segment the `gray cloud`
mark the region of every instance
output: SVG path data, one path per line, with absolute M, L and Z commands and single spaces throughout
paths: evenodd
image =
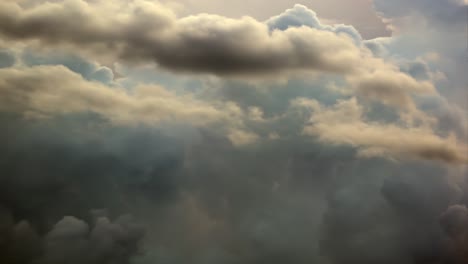
M 358 163 L 355 168 L 365 168 L 371 173 L 356 175 L 345 184 L 341 183 L 346 179 L 341 179 L 329 201 L 329 207 L 325 215 L 322 249 L 336 264 L 347 263 L 402 263 L 407 264 L 440 263 L 465 263 L 455 261 L 456 254 L 464 251 L 448 251 L 446 245 L 446 239 L 440 223 L 440 217 L 449 206 L 460 200 L 460 192 L 442 169 L 432 166 L 413 164 L 400 165 L 398 169 L 374 160 L 367 163 L 363 162 Z
M 414 62 L 409 62 L 401 66 L 402 71 L 406 72 L 415 78 L 425 80 L 430 79 L 430 70 L 427 64 L 421 61 L 412 61 Z
M 132 1 L 121 7 L 127 10 L 123 14 L 120 6 L 113 3 L 106 4 L 100 3 L 93 4 L 78 0 L 70 0 L 64 2 L 41 5 L 34 8 L 24 8 L 15 3 L 2 3 L 0 18 L 1 23 L 0 32 L 5 38 L 16 40 L 37 40 L 44 45 L 73 45 L 106 55 L 114 54 L 118 57 L 133 60 L 153 60 L 162 66 L 176 70 L 199 72 L 208 72 L 227 75 L 232 74 L 270 73 L 294 70 L 313 70 L 333 72 L 347 72 L 351 65 L 358 62 L 359 52 L 352 42 L 331 32 L 304 27 L 270 32 L 265 24 L 248 17 L 237 19 L 231 19 L 219 16 L 202 14 L 177 19 L 171 11 L 159 5 L 144 1 Z M 102 15 L 111 11 L 121 13 L 120 16 Z M 106 8 L 106 12 L 99 12 L 102 8 Z M 70 21 L 84 21 L 77 24 Z
M 266 23 L 269 26 L 270 30 L 280 29 L 281 30 L 286 30 L 290 27 L 297 27 L 306 26 L 326 31 L 330 31 L 339 34 L 344 34 L 353 39 L 356 44 L 361 44 L 362 38 L 358 31 L 352 26 L 340 24 L 341 25 L 325 25 L 321 23 L 315 12 L 300 4 L 296 4 L 293 8 L 287 10 L 281 14 L 273 17 L 267 20 Z
M 227 139 L 215 137 L 208 131 L 200 139 L 185 146 L 180 139 L 168 138 L 149 128 L 129 128 L 109 127 L 90 117 L 70 117 L 37 122 L 29 122 L 16 118 L 8 121 L 9 129 L 20 132 L 15 135 L 4 132 L 0 138 L 2 149 L 10 149 L 0 153 L 3 161 L 1 165 L 1 203 L 9 209 L 16 221 L 26 220 L 45 238 L 47 263 L 54 263 L 69 255 L 82 262 L 97 255 L 109 260 L 131 249 L 134 244 L 129 242 L 123 249 L 119 246 L 122 234 L 106 221 L 104 231 L 92 231 L 102 225 L 89 216 L 89 210 L 96 208 L 109 208 L 110 216 L 129 211 L 148 228 L 144 259 L 150 263 L 163 261 L 166 256 L 173 258 L 173 263 L 183 263 L 190 260 L 194 263 L 206 263 L 207 259 L 224 263 L 237 260 L 246 263 L 264 263 L 278 258 L 295 260 L 299 263 L 306 263 L 316 258 L 313 243 L 315 228 L 320 219 L 318 211 L 322 206 L 318 193 L 309 193 L 304 184 L 311 186 L 316 181 L 309 178 L 307 158 L 320 157 L 318 153 L 295 157 L 293 163 L 287 159 L 294 148 L 288 142 L 278 149 L 287 151 L 270 152 L 266 149 L 259 149 L 261 159 L 253 160 L 249 150 L 238 150 Z M 324 174 L 313 174 L 322 185 L 326 185 L 326 174 L 333 172 L 330 166 L 314 166 Z M 280 241 L 279 234 L 287 235 L 288 241 Z M 95 248 L 80 255 L 89 246 Z M 273 159 L 277 165 L 267 166 Z M 317 196 L 317 201 L 309 202 L 311 198 Z M 114 224 L 126 224 L 116 220 Z
M 136 197 L 141 194 L 148 199 L 161 202 L 169 200 L 175 195 L 175 188 L 171 187 L 176 180 L 170 176 L 177 163 L 173 163 L 177 152 L 177 145 L 171 145 L 171 140 L 161 138 L 160 134 L 149 131 L 129 131 L 123 133 L 116 128 L 106 128 L 106 145 L 102 140 L 95 137 L 105 123 L 101 119 L 89 115 L 77 116 L 38 122 L 29 122 L 2 112 L 1 119 L 9 125 L 0 134 L 1 155 L 0 228 L 2 233 L 0 243 L 0 262 L 5 263 L 62 263 L 66 260 L 75 263 L 128 263 L 129 259 L 141 253 L 139 245 L 144 234 L 140 225 L 128 216 L 116 217 L 133 210 L 128 197 Z M 108 208 L 108 214 L 101 210 L 89 212 L 97 208 Z M 149 153 L 143 157 L 134 153 Z M 165 142 L 165 146 L 155 142 Z M 16 131 L 15 136 L 9 131 Z
M 57 263 L 129 263 L 130 259 L 139 253 L 139 244 L 144 234 L 142 227 L 135 223 L 130 216 L 122 216 L 112 222 L 106 217 L 99 217 L 91 230 L 88 223 L 71 216 L 67 216 L 55 224 L 48 233 L 41 236 L 26 219 L 15 224 L 13 216 L 6 208 L 2 208 L 0 214 L 2 237 L 2 243 L 0 243 L 0 261 L 13 264 L 30 263 L 50 264 Z
M 435 222 L 456 193 L 448 184 L 445 171 L 436 165 L 418 164 L 427 169 L 423 170 L 377 158 L 365 160 L 356 157 L 353 149 L 313 143 L 310 139 L 296 136 L 270 141 L 244 148 L 236 148 L 225 138 L 206 130 L 194 130 L 181 137 L 168 129 L 170 136 L 165 136 L 161 130 L 150 127 L 124 127 L 112 126 L 94 115 L 68 115 L 33 122 L 3 114 L 3 123 L 8 125 L 0 135 L 0 171 L 0 202 L 11 211 L 15 223 L 28 220 L 29 225 L 21 224 L 20 230 L 35 230 L 47 243 L 47 259 L 59 261 L 65 254 L 74 255 L 78 261 L 100 255 L 103 263 L 132 250 L 135 243 L 126 243 L 127 247 L 120 247 L 122 239 L 134 241 L 116 228 L 115 224 L 126 226 L 126 220 L 108 222 L 100 211 L 90 215 L 89 210 L 97 208 L 109 208 L 109 217 L 129 212 L 147 228 L 142 254 L 131 258 L 134 263 L 282 263 L 289 260 L 295 263 L 346 263 L 345 258 L 356 263 L 384 263 L 392 261 L 407 260 L 413 256 L 426 258 L 432 249 L 429 244 L 439 240 L 425 235 L 426 226 L 416 229 L 428 209 Z M 78 254 L 89 245 L 94 248 L 86 254 Z M 387 201 L 401 213 L 397 215 Z M 28 246 L 34 256 L 34 246 Z M 384 185 L 384 196 L 379 192 Z M 405 221 L 400 225 L 399 216 Z M 18 253 L 17 257 L 27 253 Z
M 0 68 L 5 68 L 13 66 L 16 62 L 17 60 L 15 55 L 12 51 L 5 49 L 0 49 Z
M 73 263 L 129 263 L 130 258 L 138 253 L 138 243 L 141 239 L 143 235 L 143 230 L 137 225 L 133 221 L 129 216 L 122 216 L 111 222 L 107 217 L 101 217 L 97 218 L 94 226 L 91 230 L 87 223 L 81 220 L 68 216 L 59 221 L 45 237 L 45 245 L 44 254 L 42 262 L 47 263 L 62 263 L 66 262 Z

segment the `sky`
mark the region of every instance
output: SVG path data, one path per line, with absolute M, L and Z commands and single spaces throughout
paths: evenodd
M 420 264 L 467 264 L 468 258 L 468 90 L 467 1 L 457 0 L 328 0 L 288 1 L 140 0 L 9 0 L 0 2 L 0 264 Z

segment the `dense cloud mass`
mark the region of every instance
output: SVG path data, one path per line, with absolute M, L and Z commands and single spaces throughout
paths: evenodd
M 392 32 L 392 36 L 366 40 L 354 26 L 323 21 L 308 6 L 292 3 L 290 8 L 263 21 L 248 16 L 233 18 L 207 13 L 179 16 L 178 4 L 144 0 L 17 0 L 0 2 L 0 263 L 13 264 L 351 264 L 468 264 L 468 114 L 464 97 L 466 47 L 462 47 L 458 30 L 466 25 L 459 12 L 467 8 L 464 1 L 373 1 L 375 11 Z
M 331 33 L 307 27 L 270 32 L 266 25 L 251 18 L 232 19 L 214 15 L 201 14 L 178 19 L 172 11 L 162 6 L 146 1 L 134 1 L 121 5 L 99 2 L 95 4 L 79 0 L 69 0 L 63 2 L 46 4 L 35 7 L 25 8 L 16 3 L 2 3 L 0 7 L 0 32 L 4 37 L 14 40 L 39 41 L 42 46 L 71 45 L 88 49 L 97 53 L 111 54 L 123 59 L 136 60 L 153 60 L 162 66 L 177 70 L 200 72 L 211 72 L 221 74 L 247 74 L 278 72 L 292 70 L 310 69 L 322 71 L 339 72 L 349 71 L 359 60 L 356 49 L 349 40 Z M 115 16 L 111 13 L 126 10 L 121 16 Z
M 53 263 L 130 263 L 130 259 L 138 253 L 139 244 L 143 236 L 143 229 L 134 222 L 130 216 L 122 216 L 111 222 L 106 216 L 96 217 L 92 228 L 84 221 L 71 216 L 66 216 L 55 224 L 50 231 L 44 234 L 38 233 L 26 219 L 15 224 L 13 214 L 3 207 L 0 215 L 2 232 L 1 255 L 2 263 L 42 263 L 46 264 Z

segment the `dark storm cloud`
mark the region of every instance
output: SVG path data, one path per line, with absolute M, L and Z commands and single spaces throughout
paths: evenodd
M 454 219 L 445 212 L 449 206 L 460 201 L 461 192 L 442 169 L 425 165 L 411 165 L 391 166 L 374 161 L 366 164 L 361 162 L 358 166 L 374 172 L 361 175 L 355 175 L 348 184 L 342 184 L 346 179 L 340 179 L 341 183 L 330 197 L 328 210 L 325 214 L 321 250 L 332 259 L 334 264 L 340 264 L 359 263 L 363 264 L 384 263 L 392 264 L 465 263 L 455 261 L 459 254 L 467 250 L 460 247 L 455 250 L 450 250 L 443 230 L 451 225 L 451 232 L 456 233 L 466 224 L 461 220 Z
M 61 119 L 30 122 L 12 117 L 2 119 L 8 126 L 1 134 L 0 202 L 7 210 L 8 218 L 2 214 L 1 220 L 8 223 L 9 238 L 1 250 L 19 258 L 31 254 L 26 259 L 44 260 L 38 263 L 60 263 L 65 258 L 81 263 L 116 263 L 116 257 L 123 263 L 134 255 L 140 232 L 123 218 L 109 222 L 101 212 L 95 212 L 101 219 L 89 214 L 92 209 L 108 207 L 109 215 L 132 213 L 148 230 L 146 244 L 142 261 L 161 263 L 166 256 L 174 259 L 173 263 L 206 263 L 210 259 L 216 263 L 238 263 L 270 263 L 274 260 L 291 260 L 298 264 L 317 260 L 314 238 L 323 206 L 321 186 L 325 188 L 328 175 L 333 173 L 333 165 L 327 160 L 336 157 L 336 152 L 303 154 L 288 158 L 298 146 L 306 153 L 307 149 L 297 144 L 294 148 L 287 142 L 278 147 L 281 151 L 272 151 L 263 148 L 251 153 L 234 148 L 230 142 L 206 132 L 196 144 L 180 148 L 180 142 L 163 136 L 151 129 L 137 128 L 132 129 L 109 127 L 99 118 L 91 116 L 68 116 Z M 19 251 L 10 251 L 11 247 L 17 247 L 16 240 L 29 244 Z M 322 159 L 321 165 L 309 164 L 307 159 Z M 17 238 L 15 231 L 32 237 L 27 240 Z M 353 158 L 344 154 L 337 158 L 345 161 Z M 307 185 L 317 190 L 311 194 Z M 257 152 L 261 158 L 254 159 Z
M 389 263 L 420 264 L 412 256 L 427 258 L 429 252 L 438 252 L 439 237 L 432 237 L 440 216 L 457 194 L 448 184 L 445 170 L 432 166 L 425 170 L 393 163 L 381 159 L 359 160 L 352 149 L 316 144 L 296 136 L 246 148 L 236 148 L 226 138 L 215 135 L 209 130 L 194 132 L 191 139 L 164 136 L 158 130 L 142 127 L 126 128 L 111 126 L 97 116 L 89 115 L 65 116 L 58 118 L 31 122 L 17 117 L 3 117 L 3 123 L 8 125 L 1 133 L 0 202 L 5 209 L 0 219 L 9 235 L 1 250 L 16 263 L 29 263 L 25 259 L 44 260 L 43 264 L 57 263 L 70 256 L 79 263 L 116 263 L 116 258 L 124 264 L 132 255 L 134 263 L 188 263 L 266 263 Z M 114 216 L 130 213 L 146 228 L 144 246 L 136 250 L 141 232 L 127 217 L 119 218 Z M 89 211 L 106 207 L 110 213 L 100 210 Z
M 0 244 L 0 259 L 2 263 L 17 264 L 36 263 L 40 264 L 83 263 L 95 264 L 102 263 L 129 263 L 131 257 L 139 253 L 139 243 L 144 233 L 142 228 L 133 222 L 131 216 L 121 216 L 112 223 L 108 218 L 102 217 L 98 218 L 91 229 L 87 223 L 72 216 L 67 216 L 55 224 L 50 231 L 42 236 L 25 220 L 15 223 L 13 217 L 7 209 L 1 208 L 0 215 L 2 240 Z
M 132 213 L 147 229 L 145 246 L 138 263 L 252 263 L 281 263 L 288 261 L 295 263 L 320 262 L 317 240 L 322 213 L 326 206 L 325 194 L 330 190 L 330 182 L 338 175 L 350 170 L 355 159 L 351 149 L 331 149 L 326 146 L 305 144 L 294 139 L 245 150 L 234 148 L 230 142 L 207 131 L 194 144 L 180 148 L 180 142 L 141 128 L 128 129 L 106 128 L 99 118 L 90 116 L 69 117 L 58 120 L 27 122 L 13 118 L 3 120 L 9 125 L 2 136 L 1 203 L 11 211 L 15 223 L 27 234 L 32 233 L 31 241 L 39 237 L 39 243 L 27 247 L 37 259 L 46 259 L 50 263 L 57 263 L 64 257 L 72 256 L 83 264 L 89 258 L 100 263 L 133 251 L 134 242 L 121 242 L 120 231 L 114 231 L 113 224 L 103 220 L 111 231 L 102 231 L 104 238 L 93 235 L 100 225 L 88 211 L 97 208 L 109 208 L 110 215 Z M 124 224 L 115 219 L 114 224 Z M 84 250 L 91 246 L 94 250 Z M 120 247 L 121 243 L 129 247 Z M 16 257 L 26 255 L 18 253 Z
M 99 217 L 95 220 L 94 227 L 90 228 L 88 224 L 80 220 L 73 217 L 65 217 L 57 223 L 49 233 L 47 233 L 44 239 L 44 254 L 42 262 L 50 264 L 71 263 L 81 264 L 82 263 L 115 263 L 124 264 L 129 263 L 131 257 L 138 253 L 138 243 L 141 239 L 143 234 L 143 230 L 133 222 L 132 218 L 128 216 L 122 216 L 111 222 L 107 217 Z
M 446 210 L 441 217 L 440 222 L 443 228 L 447 235 L 454 239 L 459 239 L 463 240 L 466 235 L 467 230 L 468 218 L 468 211 L 465 205 L 453 205 Z
M 447 237 L 444 244 L 447 254 L 447 258 L 450 263 L 462 264 L 468 262 L 468 250 L 467 252 L 468 245 L 467 241 L 468 237 L 468 211 L 466 205 L 458 204 L 451 206 L 444 212 L 440 218 L 440 224 Z
M 347 165 L 354 159 L 351 150 L 337 149 L 331 152 L 329 148 L 297 141 L 293 139 L 244 150 L 233 148 L 227 140 L 208 134 L 203 135 L 203 140 L 189 149 L 186 158 L 184 173 L 187 177 L 184 191 L 185 195 L 178 207 L 166 214 L 167 222 L 155 226 L 153 242 L 145 263 L 159 262 L 170 263 L 282 263 L 286 262 L 297 263 L 320 262 L 317 239 L 321 217 L 325 204 L 324 196 L 339 164 Z M 174 229 L 179 230 L 176 237 L 165 234 L 174 234 Z M 175 261 L 163 262 L 166 257 Z M 169 223 L 176 225 L 171 228 Z M 171 218 L 171 212 L 176 216 Z
M 168 145 L 170 141 L 164 140 L 159 133 L 148 131 L 133 131 L 120 132 L 116 129 L 107 130 L 106 142 L 95 138 L 99 124 L 104 125 L 103 120 L 91 115 L 78 116 L 39 122 L 26 122 L 20 118 L 3 113 L 1 117 L 2 123 L 8 125 L 2 129 L 0 140 L 1 150 L 0 177 L 0 262 L 13 264 L 28 263 L 50 264 L 73 263 L 128 263 L 132 257 L 141 253 L 140 244 L 144 234 L 140 221 L 127 216 L 115 217 L 132 211 L 131 202 L 138 197 L 145 197 L 149 200 L 162 202 L 175 198 L 176 177 L 172 178 L 178 166 L 178 151 L 176 145 Z M 140 159 L 136 153 L 147 153 Z M 106 207 L 108 210 L 93 210 Z

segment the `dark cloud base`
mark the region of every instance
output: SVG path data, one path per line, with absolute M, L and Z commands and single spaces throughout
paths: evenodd
M 1 263 L 199 263 L 334 263 L 338 264 L 363 263 L 415 264 L 440 263 L 466 263 L 464 232 L 468 225 L 466 209 L 460 202 L 461 192 L 451 184 L 444 169 L 425 164 L 400 165 L 379 159 L 358 160 L 351 149 L 323 147 L 315 144 L 288 140 L 240 150 L 233 147 L 229 142 L 206 131 L 199 131 L 190 145 L 150 128 L 114 128 L 94 115 L 79 115 L 32 122 L 17 116 L 1 114 L 3 127 L 1 135 L 0 192 Z

